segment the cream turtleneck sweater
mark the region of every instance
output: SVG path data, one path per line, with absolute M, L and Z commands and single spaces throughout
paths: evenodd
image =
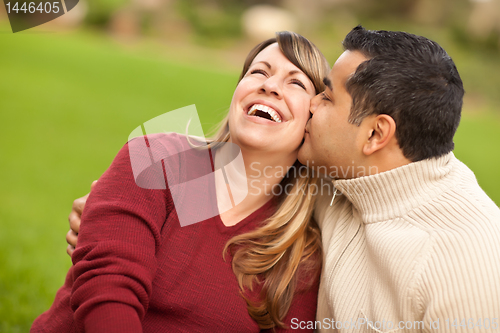
M 333 332 L 335 326 L 341 332 L 500 332 L 500 210 L 479 187 L 473 173 L 451 153 L 442 157 L 416 162 L 380 174 L 348 180 L 336 180 L 334 185 L 341 194 L 330 208 L 331 195 L 318 198 L 315 216 L 322 230 L 325 258 L 318 303 L 317 321 L 313 323 L 319 332 Z

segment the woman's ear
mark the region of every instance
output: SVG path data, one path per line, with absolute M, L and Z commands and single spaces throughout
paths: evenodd
M 391 116 L 384 114 L 380 114 L 368 120 L 366 124 L 366 140 L 363 146 L 362 152 L 366 155 L 370 155 L 386 147 L 388 143 L 395 139 L 395 135 L 396 125 L 394 120 Z

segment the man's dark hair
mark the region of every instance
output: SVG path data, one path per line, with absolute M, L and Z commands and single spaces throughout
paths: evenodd
M 454 146 L 453 138 L 460 120 L 464 91 L 461 79 L 454 63 L 444 49 L 435 42 L 423 37 L 403 32 L 385 31 L 369 31 L 358 25 L 346 37 L 343 42 L 344 50 L 358 51 L 370 59 L 357 67 L 356 73 L 346 81 L 346 88 L 354 100 L 349 118 L 350 123 L 359 125 L 366 116 L 374 114 L 386 114 L 392 117 L 396 124 L 396 138 L 405 157 L 414 162 L 428 158 L 441 156 L 453 150 Z

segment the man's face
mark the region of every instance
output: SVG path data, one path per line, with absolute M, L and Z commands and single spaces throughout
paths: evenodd
M 325 91 L 312 99 L 310 110 L 312 116 L 306 126 L 304 142 L 299 151 L 298 158 L 300 162 L 312 167 L 324 167 L 319 172 L 326 172 L 334 178 L 352 178 L 357 177 L 357 169 L 361 163 L 363 139 L 361 135 L 362 127 L 349 123 L 348 119 L 352 104 L 352 99 L 345 86 L 347 80 L 352 75 L 360 64 L 368 59 L 361 53 L 357 51 L 345 51 L 337 60 L 325 81 L 327 87 Z

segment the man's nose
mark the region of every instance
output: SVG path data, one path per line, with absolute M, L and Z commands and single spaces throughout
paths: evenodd
M 311 114 L 314 114 L 322 97 L 321 96 L 322 92 L 311 99 L 310 106 L 310 110 L 309 110 Z

